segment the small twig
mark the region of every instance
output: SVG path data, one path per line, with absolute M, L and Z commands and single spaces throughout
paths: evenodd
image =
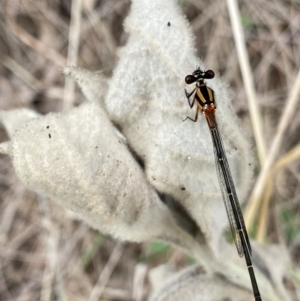
M 69 66 L 76 66 L 78 58 L 78 52 L 80 40 L 81 17 L 82 13 L 82 0 L 72 0 L 71 19 L 69 37 L 68 55 L 67 64 Z M 74 99 L 75 87 L 75 83 L 71 78 L 66 78 L 65 84 L 64 97 L 64 103 L 63 107 L 64 111 L 67 111 L 73 107 Z
M 258 227 L 256 233 L 256 240 L 261 243 L 263 243 L 264 242 L 267 231 L 268 220 L 269 212 L 269 207 L 273 189 L 273 181 L 271 173 L 270 176 L 266 184 L 266 186 L 261 203 L 261 210 L 258 223 Z
M 42 216 L 42 224 L 48 233 L 47 244 L 46 243 L 47 258 L 45 267 L 44 272 L 44 276 L 42 281 L 41 296 L 41 301 L 47 301 L 51 300 L 52 291 L 52 287 L 55 277 L 56 270 L 57 266 L 57 243 L 58 239 L 56 231 L 51 219 L 49 212 L 48 203 L 47 199 L 39 197 L 39 201 L 40 209 Z
M 42 215 L 42 222 L 44 227 L 49 234 L 47 238 L 47 264 L 45 268 L 43 281 L 43 285 L 41 293 L 41 300 L 50 300 L 52 293 L 52 285 L 56 279 L 56 288 L 59 299 L 64 300 L 65 292 L 63 278 L 61 274 L 60 261 L 60 255 L 58 251 L 58 247 L 59 235 L 57 228 L 52 221 L 48 206 L 48 200 L 40 196 L 39 199 L 40 210 Z
M 115 300 L 113 299 L 119 300 L 132 301 L 132 299 L 128 291 L 126 290 L 111 288 L 105 288 L 103 292 L 103 297 L 108 299 L 109 300 Z
M 73 233 L 72 238 L 73 239 L 70 239 L 67 245 L 60 251 L 60 255 L 62 259 L 62 262 L 69 262 L 73 252 L 78 246 L 78 245 L 82 240 L 87 233 L 88 231 L 88 227 L 85 225 L 87 224 L 82 223 L 81 225 L 77 227 L 76 231 Z
M 18 77 L 31 88 L 36 91 L 39 91 L 44 88 L 44 84 L 38 80 L 29 72 L 16 61 L 7 56 L 2 59 L 0 59 L 0 62 L 8 69 L 12 72 Z
M 103 292 L 105 287 L 107 284 L 114 270 L 122 255 L 124 248 L 123 244 L 119 242 L 115 245 L 115 247 L 107 263 L 99 277 L 97 282 L 93 289 L 88 301 L 94 301 L 99 300 L 99 299 Z
M 10 24 L 10 28 L 13 34 L 17 37 L 25 44 L 33 49 L 37 52 L 44 56 L 46 58 L 50 60 L 57 65 L 61 67 L 62 67 L 66 65 L 66 60 L 63 56 L 56 52 L 56 51 L 35 38 L 16 24 L 9 22 Z
M 8 194 L 3 196 L 3 198 L 2 203 L 6 203 L 7 198 L 9 200 L 6 208 L 5 209 L 5 213 L 2 218 L 0 224 L 0 243 L 4 245 L 5 243 L 6 245 L 7 241 L 8 234 L 14 221 L 21 198 L 20 196 Z
M 133 295 L 132 299 L 135 301 L 139 301 L 143 300 L 144 294 L 143 296 L 144 288 L 144 282 L 147 274 L 148 266 L 145 264 L 139 264 L 135 266 L 135 269 L 133 283 L 133 291 L 132 295 Z

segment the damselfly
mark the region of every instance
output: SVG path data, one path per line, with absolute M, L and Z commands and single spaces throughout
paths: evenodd
M 203 71 L 198 68 L 190 75 L 186 75 L 185 82 L 188 84 L 196 83 L 196 87 L 189 93 L 185 90 L 186 95 L 190 107 L 193 108 L 196 101 L 196 114 L 194 119 L 187 117 L 186 119 L 196 122 L 198 118 L 198 113 L 201 111 L 206 118 L 211 134 L 213 145 L 217 171 L 220 187 L 233 237 L 238 253 L 240 257 L 245 256 L 245 258 L 253 289 L 253 293 L 256 301 L 261 301 L 261 298 L 253 268 L 251 258 L 251 247 L 243 216 L 234 185 L 222 140 L 219 131 L 215 115 L 216 111 L 216 104 L 213 90 L 206 85 L 205 79 L 212 79 L 215 75 L 212 70 Z

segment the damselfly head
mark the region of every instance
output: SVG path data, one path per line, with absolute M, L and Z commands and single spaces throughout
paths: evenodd
M 215 74 L 214 75 L 214 71 L 211 70 L 207 70 L 205 73 L 205 75 L 203 77 L 207 79 L 211 79 L 214 78 Z
M 187 75 L 185 78 L 185 80 L 186 84 L 190 84 L 194 83 L 197 79 L 197 77 L 193 75 Z
M 195 82 L 196 81 L 200 81 L 204 79 L 210 79 L 214 78 L 215 75 L 213 71 L 211 70 L 203 71 L 200 69 L 198 69 L 194 71 L 192 75 L 187 75 L 185 78 L 186 85 L 187 84 L 191 84 Z

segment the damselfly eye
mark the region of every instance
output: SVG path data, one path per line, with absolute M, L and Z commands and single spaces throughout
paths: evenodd
M 205 77 L 206 79 L 210 79 L 214 78 L 215 75 L 213 71 L 211 70 L 207 70 L 205 73 Z
M 185 78 L 186 85 L 187 84 L 191 84 L 195 82 L 196 81 L 196 77 L 195 77 L 191 75 L 187 75 Z

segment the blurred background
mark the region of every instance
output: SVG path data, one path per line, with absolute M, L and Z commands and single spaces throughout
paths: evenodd
M 261 0 L 239 1 L 240 17 L 245 38 L 256 102 L 261 121 L 258 128 L 265 150 L 265 155 L 260 155 L 256 145 L 257 137 L 252 125 L 257 123 L 255 117 L 250 117 L 248 97 L 241 71 L 226 0 L 179 0 L 178 4 L 189 21 L 196 38 L 196 46 L 199 56 L 207 66 L 225 79 L 232 89 L 233 107 L 252 144 L 257 163 L 253 187 L 278 134 L 277 127 L 284 119 L 286 125 L 279 144 L 275 149 L 276 155 L 265 182 L 264 194 L 257 201 L 257 210 L 253 210 L 253 202 L 249 202 L 245 212 L 252 238 L 266 244 L 279 243 L 286 246 L 294 266 L 299 268 L 300 256 L 300 185 L 299 160 L 300 152 L 298 148 L 300 121 L 297 87 L 300 87 L 299 67 L 300 63 L 300 1 L 284 0 L 265 1 Z M 171 262 L 179 268 L 194 263 L 193 259 L 161 243 L 136 244 L 128 243 L 122 244 L 89 228 L 53 202 L 45 199 L 26 189 L 15 174 L 8 156 L 0 155 L 0 300 L 82 300 L 93 299 L 93 290 L 97 289 L 101 300 L 146 300 L 150 290 L 147 276 L 149 269 L 162 263 Z M 131 2 L 124 0 L 63 0 L 59 1 L 33 0 L 2 0 L 0 4 L 0 111 L 25 107 L 42 114 L 70 109 L 63 102 L 65 79 L 59 69 L 69 64 L 95 71 L 102 70 L 106 76 L 110 77 L 118 59 L 117 49 L 126 43 L 128 37 L 121 26 L 130 9 Z M 85 100 L 76 86 L 73 107 L 78 105 Z M 4 127 L 0 126 L 0 141 L 9 140 Z M 283 111 L 294 95 L 294 102 L 289 115 Z M 287 278 L 286 285 L 293 287 Z M 71 42 L 69 36 L 76 37 Z

